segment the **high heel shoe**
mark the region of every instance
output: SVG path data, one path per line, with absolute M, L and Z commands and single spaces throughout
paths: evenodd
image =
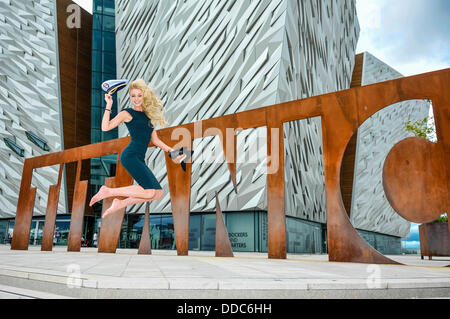
M 184 159 L 180 162 L 181 168 L 182 166 L 183 171 L 186 171 L 186 163 L 191 157 L 194 152 L 193 150 L 188 150 L 187 147 L 183 147 L 179 149 L 168 153 L 168 154 L 171 159 L 174 159 L 182 155 L 186 155 Z

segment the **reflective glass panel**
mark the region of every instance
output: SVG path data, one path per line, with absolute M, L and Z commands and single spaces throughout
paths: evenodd
M 160 249 L 160 241 L 161 233 L 160 235 L 161 223 L 161 216 L 159 215 L 152 216 L 151 214 L 150 219 L 150 230 L 151 248 L 154 249 Z
M 103 0 L 93 0 L 93 11 L 94 15 L 96 13 L 102 13 L 103 11 Z
M 115 33 L 109 32 L 102 32 L 102 50 L 105 51 L 115 52 L 116 48 L 115 47 Z
M 208 214 L 206 215 L 202 215 L 201 241 L 201 250 L 205 250 L 214 251 L 215 249 L 215 244 L 216 222 L 216 218 L 215 214 Z
M 101 31 L 98 31 L 94 30 L 93 32 L 92 45 L 92 49 L 95 50 L 102 50 L 102 35 Z
M 6 220 L 4 221 L 0 221 L 0 244 L 5 244 L 7 242 L 8 234 L 8 221 Z
M 64 246 L 68 246 L 68 241 L 70 229 L 70 222 L 69 220 L 65 221 L 59 221 L 57 220 L 55 226 L 56 224 L 56 228 L 54 234 L 54 245 Z
M 104 15 L 103 18 L 103 31 L 106 31 L 115 32 L 115 18 L 114 16 L 110 16 Z
M 113 15 L 115 14 L 115 4 L 114 0 L 103 0 L 103 12 L 104 14 Z
M 161 220 L 160 245 L 160 249 L 176 249 L 175 238 L 174 227 L 173 222 L 173 218 L 170 214 L 170 216 L 163 216 Z
M 322 244 L 321 239 L 321 226 L 315 223 L 294 218 L 286 217 L 287 243 L 287 251 L 290 253 L 320 253 Z
M 116 56 L 115 52 L 104 52 L 103 59 L 103 66 L 102 71 L 105 73 L 116 74 Z
M 100 14 L 93 14 L 93 29 L 96 30 L 101 30 L 102 28 L 102 20 L 103 16 Z
M 228 233 L 233 251 L 255 251 L 255 242 L 256 238 L 255 233 L 255 213 L 227 213 L 226 216 L 226 225 Z
M 92 71 L 102 72 L 102 56 L 100 51 L 95 50 L 93 51 L 92 52 Z
M 200 241 L 201 221 L 201 215 L 192 215 L 190 216 L 189 229 L 189 250 L 200 250 Z

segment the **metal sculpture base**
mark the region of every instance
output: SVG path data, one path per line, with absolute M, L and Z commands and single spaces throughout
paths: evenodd
M 216 239 L 215 244 L 216 248 L 215 257 L 234 257 L 231 245 L 227 231 L 224 221 L 218 198 L 218 194 L 216 192 Z
M 149 223 L 150 225 L 149 218 L 149 207 L 150 203 L 148 201 L 146 204 L 144 223 L 141 238 L 138 253 L 140 255 L 151 255 L 151 247 L 150 238 Z

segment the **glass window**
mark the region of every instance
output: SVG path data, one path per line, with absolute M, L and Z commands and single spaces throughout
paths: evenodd
M 159 249 L 160 247 L 160 243 L 161 231 L 160 233 L 161 225 L 161 216 L 159 215 L 150 215 L 150 230 L 151 248 L 154 249 Z
M 207 214 L 202 216 L 201 241 L 201 250 L 205 250 L 214 251 L 215 249 L 215 244 L 216 222 L 216 218 L 215 214 Z
M 18 155 L 22 157 L 26 156 L 25 155 L 25 151 L 15 143 L 12 139 L 8 138 L 4 138 L 4 143 L 13 151 Z
M 113 140 L 118 138 L 118 129 L 117 127 L 114 129 L 106 132 L 102 132 L 102 141 L 106 141 Z
M 8 223 L 10 223 L 6 220 L 0 220 L 0 244 L 6 244 L 8 239 Z
M 116 75 L 112 73 L 103 73 L 102 76 L 102 81 L 104 81 L 111 80 L 116 78 Z M 112 96 L 114 97 L 117 95 L 115 94 Z
M 176 249 L 175 236 L 174 230 L 173 219 L 172 215 L 168 216 L 162 216 L 161 220 L 160 237 L 160 249 Z
M 9 222 L 8 230 L 8 234 L 7 243 L 11 244 L 13 235 L 14 225 L 15 221 L 13 220 Z
M 92 87 L 95 89 L 101 89 L 101 84 L 103 83 L 102 78 L 102 74 L 98 72 L 92 72 Z
M 113 16 L 105 16 L 107 15 L 103 16 L 103 31 L 106 31 L 115 32 L 115 17 Z
M 101 129 L 101 124 L 103 115 L 100 107 L 92 107 L 91 110 L 91 118 L 92 124 L 91 122 L 91 127 L 95 129 Z
M 192 215 L 190 216 L 189 227 L 189 250 L 200 250 L 200 240 L 201 220 L 201 215 Z
M 255 243 L 256 239 L 255 232 L 255 214 L 251 212 L 247 213 L 230 213 L 226 214 L 226 225 L 229 237 L 233 251 L 255 251 L 256 246 Z
M 114 0 L 103 0 L 103 13 L 106 14 L 111 15 L 115 15 L 115 4 Z
M 40 245 L 42 241 L 44 221 L 32 221 L 30 230 L 29 243 L 31 245 Z
M 138 248 L 140 241 L 144 224 L 143 225 L 144 220 L 144 216 L 138 215 L 125 215 L 124 218 L 119 239 L 118 247 L 123 248 Z
M 93 14 L 93 30 L 100 30 L 102 29 L 102 25 L 103 15 L 99 14 Z
M 102 70 L 102 55 L 101 51 L 93 50 L 92 53 L 92 71 L 96 71 L 101 72 Z
M 56 220 L 55 226 L 56 226 L 54 234 L 54 245 L 64 246 L 68 246 L 68 241 L 70 229 L 70 220 Z
M 116 56 L 115 52 L 104 52 L 103 57 L 103 66 L 102 71 L 105 73 L 116 74 Z
M 102 135 L 102 131 L 98 129 L 92 128 L 91 129 L 91 141 L 93 144 L 101 142 Z
M 94 30 L 93 32 L 92 41 L 92 50 L 102 50 L 102 33 L 103 32 Z
M 40 136 L 39 136 L 35 133 L 28 131 L 26 133 L 27 138 L 32 142 L 45 151 L 49 151 L 50 149 L 48 145 L 46 140 Z
M 102 106 L 102 102 L 104 99 L 104 92 L 101 90 L 93 89 L 91 93 L 91 106 L 100 108 Z
M 142 236 L 142 232 L 144 224 L 144 215 L 128 215 L 129 219 L 128 225 L 129 223 L 129 225 L 128 236 L 129 246 L 128 244 L 127 248 L 139 248 L 139 246 Z
M 287 236 L 287 251 L 290 253 L 320 253 L 322 250 L 321 231 L 321 227 L 314 223 L 309 222 L 294 218 L 288 217 L 286 218 Z
M 41 245 L 42 243 L 43 232 L 43 228 L 45 223 L 45 221 L 39 221 L 36 236 L 35 245 Z
M 109 32 L 102 32 L 102 50 L 105 51 L 115 52 L 116 51 L 115 42 L 115 33 Z
M 257 215 L 259 215 L 259 228 L 258 226 L 259 232 L 259 251 L 262 252 L 268 252 L 268 226 L 267 213 L 265 212 L 261 212 Z
M 103 0 L 93 0 L 93 12 L 94 14 L 96 13 L 100 13 L 100 15 L 103 11 Z

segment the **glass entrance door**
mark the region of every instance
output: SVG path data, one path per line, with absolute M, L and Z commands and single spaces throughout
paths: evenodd
M 31 245 L 41 245 L 42 241 L 43 233 L 44 222 L 46 221 L 32 221 L 30 232 L 29 243 Z

